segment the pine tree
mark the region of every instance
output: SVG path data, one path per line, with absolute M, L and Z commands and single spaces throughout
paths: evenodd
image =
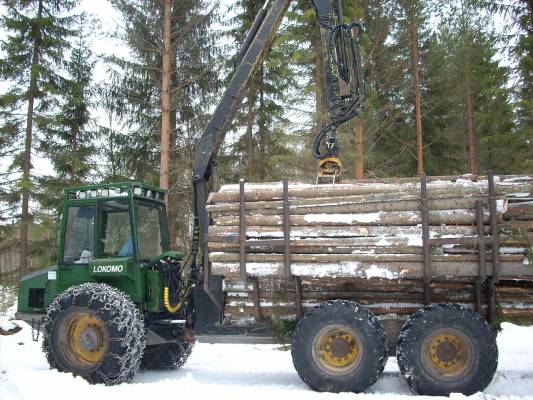
M 61 89 L 61 78 L 58 73 L 63 61 L 63 52 L 69 48 L 68 38 L 73 34 L 71 29 L 72 17 L 67 14 L 75 5 L 77 1 L 63 0 L 26 0 L 22 1 L 4 0 L 3 5 L 6 11 L 1 23 L 2 27 L 8 34 L 1 42 L 0 46 L 4 54 L 0 62 L 0 77 L 9 82 L 9 88 L 0 97 L 0 107 L 2 111 L 0 134 L 3 142 L 7 144 L 14 157 L 9 171 L 19 173 L 20 178 L 15 178 L 7 190 L 11 193 L 8 199 L 14 210 L 20 206 L 20 274 L 25 273 L 27 269 L 28 245 L 28 227 L 32 219 L 32 213 L 30 209 L 30 201 L 39 192 L 32 169 L 32 152 L 38 139 L 35 132 L 37 118 L 44 122 L 53 103 L 54 97 Z
M 168 177 L 169 195 L 167 199 L 172 246 L 177 242 L 176 232 L 186 230 L 191 204 L 183 199 L 189 199 L 194 139 L 199 136 L 204 123 L 204 117 L 218 89 L 217 65 L 215 60 L 218 34 L 209 28 L 216 17 L 216 8 L 201 0 L 171 1 L 170 40 L 170 64 L 164 82 L 163 75 L 164 2 L 139 0 L 135 1 L 113 0 L 112 3 L 122 15 L 125 28 L 116 34 L 130 50 L 130 58 L 109 57 L 112 79 L 111 85 L 104 87 L 105 102 L 108 110 L 122 123 L 129 138 L 123 149 L 117 148 L 114 155 L 123 157 L 123 171 L 127 176 L 157 185 L 166 173 L 159 168 L 161 161 L 166 159 L 165 143 L 168 137 L 168 152 L 169 156 Z M 169 93 L 165 97 L 165 104 L 162 103 L 163 93 Z M 181 237 L 181 244 L 186 245 L 185 238 Z M 116 141 L 115 145 L 120 147 L 121 141 Z

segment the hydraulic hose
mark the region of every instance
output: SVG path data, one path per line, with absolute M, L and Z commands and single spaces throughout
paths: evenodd
M 328 157 L 336 157 L 338 154 L 338 148 L 336 140 L 336 131 L 337 127 L 335 123 L 332 123 L 321 129 L 317 136 L 315 138 L 312 149 L 313 156 L 317 159 L 322 159 Z M 321 149 L 321 144 L 325 139 L 325 149 L 323 152 Z

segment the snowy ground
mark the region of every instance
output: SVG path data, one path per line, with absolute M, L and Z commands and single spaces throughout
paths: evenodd
M 93 399 L 104 400 L 109 399 L 146 400 L 170 398 L 187 399 L 274 399 L 278 400 L 353 399 L 378 400 L 392 398 L 396 400 L 413 396 L 399 374 L 395 359 L 390 358 L 384 373 L 380 380 L 365 393 L 357 395 L 348 393 L 334 394 L 313 392 L 300 380 L 292 365 L 289 351 L 279 351 L 278 346 L 260 345 L 197 344 L 190 359 L 183 369 L 172 372 L 140 372 L 132 383 L 109 387 L 101 385 L 91 386 L 81 378 L 49 369 L 38 343 L 32 341 L 30 328 L 25 325 L 22 331 L 12 336 L 0 336 L 0 400 L 29 399 Z M 484 392 L 470 397 L 476 399 L 510 399 L 529 396 L 533 400 L 533 329 L 504 324 L 504 330 L 498 338 L 500 353 L 499 367 L 494 380 Z M 451 395 L 452 399 L 465 398 L 461 395 Z

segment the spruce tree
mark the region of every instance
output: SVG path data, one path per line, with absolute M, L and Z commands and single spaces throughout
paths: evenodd
M 82 15 L 78 19 L 76 23 L 77 36 L 74 41 L 69 60 L 66 61 L 64 76 L 61 83 L 61 90 L 63 94 L 49 117 L 37 120 L 37 125 L 44 134 L 44 139 L 40 143 L 40 150 L 51 161 L 55 173 L 53 177 L 42 178 L 42 185 L 46 192 L 42 199 L 50 207 L 57 206 L 60 192 L 64 187 L 78 185 L 85 182 L 93 170 L 91 160 L 96 151 L 94 144 L 97 135 L 93 126 L 90 114 L 90 110 L 93 105 L 94 87 L 92 83 L 93 70 L 95 62 L 88 41 L 88 32 L 91 26 L 86 17 Z
M 291 88 L 296 86 L 295 78 L 296 74 L 292 64 L 292 53 L 294 49 L 294 42 L 286 25 L 282 25 L 277 32 L 271 48 L 246 89 L 246 99 L 233 125 L 233 129 L 238 131 L 242 128 L 243 133 L 238 141 L 233 146 L 233 162 L 234 166 L 228 176 L 229 180 L 244 176 L 247 180 L 277 180 L 287 175 L 287 167 L 284 163 L 290 160 L 292 153 L 289 121 L 287 117 L 287 109 L 293 100 Z M 231 21 L 235 27 L 231 33 L 239 49 L 256 16 L 263 5 L 263 1 L 251 0 L 243 0 L 235 3 L 233 9 L 238 15 Z
M 0 43 L 3 54 L 0 64 L 0 77 L 10 83 L 8 89 L 0 95 L 0 107 L 2 111 L 2 119 L 0 123 L 0 135 L 13 155 L 13 161 L 10 167 L 10 172 L 16 172 L 15 176 L 21 176 L 12 181 L 7 190 L 10 194 L 8 201 L 17 211 L 16 218 L 20 219 L 19 243 L 20 247 L 20 274 L 25 273 L 28 267 L 28 227 L 33 218 L 29 203 L 41 190 L 36 184 L 35 176 L 32 172 L 32 151 L 39 146 L 39 138 L 35 129 L 37 120 L 45 121 L 54 102 L 54 97 L 61 92 L 61 78 L 58 72 L 63 62 L 64 51 L 69 48 L 68 38 L 74 33 L 71 29 L 72 16 L 67 15 L 77 2 L 73 0 L 3 0 L 5 14 L 1 21 L 1 26 L 8 33 Z

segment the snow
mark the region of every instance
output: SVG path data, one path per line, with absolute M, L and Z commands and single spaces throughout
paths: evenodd
M 308 214 L 304 216 L 304 221 L 308 223 L 336 223 L 345 224 L 364 223 L 368 223 L 379 222 L 383 212 L 375 212 L 373 213 L 365 213 L 343 214 Z
M 345 276 L 354 276 L 364 278 L 379 277 L 389 279 L 394 279 L 399 278 L 402 274 L 401 270 L 399 274 L 383 268 L 378 268 L 375 264 L 367 268 L 362 268 L 360 262 L 356 261 L 342 261 L 334 263 L 324 262 L 311 262 L 313 263 L 297 262 L 291 263 L 291 272 L 296 276 L 330 277 Z M 247 262 L 246 267 L 247 273 L 254 276 L 270 276 L 280 274 L 283 269 L 283 264 L 280 262 Z M 225 263 L 213 262 L 212 265 L 213 270 L 226 270 L 234 273 L 238 272 L 240 267 L 238 263 Z
M 496 209 L 498 213 L 506 213 L 508 208 L 508 204 L 507 199 L 500 199 L 496 200 Z
M 502 254 L 519 254 L 524 253 L 529 250 L 525 247 L 509 247 L 501 246 L 499 249 L 499 253 Z
M 376 265 L 372 264 L 366 271 L 365 270 L 367 279 L 373 278 L 376 277 L 380 278 L 393 279 L 397 277 L 397 274 L 394 273 L 384 268 L 380 268 Z
M 14 323 L 8 320 L 0 320 L 0 330 L 7 331 L 17 328 L 17 325 Z
M 196 344 L 191 356 L 186 365 L 180 370 L 169 372 L 139 372 L 131 383 L 108 387 L 101 385 L 90 385 L 80 377 L 75 378 L 70 374 L 50 370 L 38 343 L 31 341 L 31 330 L 27 325 L 21 332 L 12 336 L 0 336 L 0 400 L 32 400 L 38 398 L 53 398 L 59 400 L 94 400 L 114 400 L 119 399 L 140 400 L 175 397 L 186 399 L 199 399 L 236 400 L 248 398 L 286 400 L 354 400 L 400 400 L 414 397 L 399 372 L 395 358 L 390 358 L 380 379 L 363 394 L 342 393 L 338 394 L 313 392 L 301 381 L 292 365 L 290 351 L 282 351 L 279 345 Z M 533 327 L 521 327 L 506 323 L 498 337 L 499 351 L 499 366 L 493 381 L 485 391 L 468 397 L 475 400 L 533 399 L 533 343 L 529 340 L 533 334 Z M 458 400 L 468 398 L 459 394 L 452 394 L 449 399 Z M 424 397 L 428 400 L 443 400 L 447 398 Z

